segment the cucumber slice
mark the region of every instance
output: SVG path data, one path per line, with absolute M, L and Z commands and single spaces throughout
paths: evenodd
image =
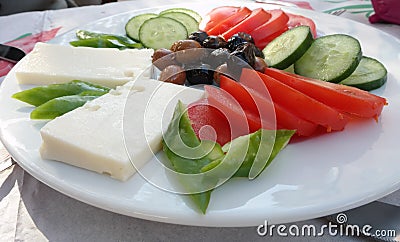
M 345 85 L 352 86 L 368 91 L 379 88 L 386 83 L 387 77 L 387 70 L 384 65 L 375 59 L 368 57 L 362 57 L 361 61 L 354 72 L 347 78 L 339 83 Z
M 300 59 L 296 61 L 294 67 L 297 74 L 308 77 L 322 80 L 337 83 L 343 80 L 352 74 L 360 62 L 362 55 L 361 47 L 358 40 L 348 35 L 342 34 L 335 34 L 333 35 L 329 35 L 317 38 L 310 47 Z
M 285 32 L 276 38 L 267 45 L 263 50 L 265 56 L 265 60 L 269 67 L 273 67 L 279 69 L 286 69 L 297 61 L 307 50 L 313 42 L 313 36 L 309 27 L 307 26 L 299 26 Z
M 202 18 L 200 14 L 193 10 L 185 8 L 169 8 L 171 9 L 167 9 L 161 12 L 160 11 L 160 15 L 170 12 L 180 12 L 185 13 L 191 16 L 192 17 L 199 23 L 201 22 Z
M 144 22 L 141 26 L 139 32 L 139 37 L 142 43 L 145 47 L 150 48 L 156 49 L 165 48 L 169 49 L 174 42 L 178 40 L 185 39 L 188 37 L 187 29 L 183 24 L 178 21 L 171 18 L 159 16 L 159 17 L 149 19 Z
M 147 20 L 158 16 L 157 14 L 149 13 L 144 13 L 146 14 L 141 14 L 133 17 L 129 20 L 128 21 L 125 26 L 125 29 L 127 36 L 134 40 L 138 42 L 140 42 L 139 34 L 139 30 L 142 24 Z
M 168 13 L 160 14 L 160 16 L 164 17 L 168 17 L 176 20 L 180 22 L 186 27 L 188 34 L 192 33 L 199 30 L 199 24 L 194 18 L 189 15 L 185 13 L 179 12 L 166 12 Z

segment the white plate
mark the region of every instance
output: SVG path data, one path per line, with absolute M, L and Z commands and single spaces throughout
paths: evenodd
M 309 16 L 315 20 L 319 31 L 324 34 L 337 33 L 348 33 L 360 40 L 365 55 L 376 58 L 385 64 L 389 72 L 387 85 L 374 92 L 387 98 L 389 103 L 384 109 L 378 123 L 371 120 L 350 123 L 343 132 L 336 132 L 300 142 L 289 144 L 280 154 L 269 168 L 257 180 L 233 179 L 213 192 L 209 208 L 206 215 L 201 215 L 195 212 L 184 198 L 158 189 L 147 183 L 137 174 L 124 184 L 104 176 L 58 162 L 43 160 L 39 157 L 38 148 L 41 142 L 39 130 L 43 123 L 29 120 L 29 107 L 13 99 L 9 96 L 25 87 L 18 86 L 13 70 L 7 77 L 1 86 L 0 95 L 0 122 L 1 140 L 22 167 L 36 178 L 53 188 L 67 195 L 89 204 L 118 213 L 145 219 L 171 223 L 206 226 L 252 226 L 260 224 L 266 220 L 270 223 L 284 223 L 313 218 L 334 213 L 362 205 L 382 197 L 400 188 L 400 155 L 398 141 L 400 134 L 398 126 L 400 122 L 400 67 L 400 44 L 398 40 L 371 27 L 341 18 L 299 9 L 286 9 L 289 11 Z M 123 33 L 125 22 L 133 15 L 143 12 L 156 12 L 161 9 L 150 9 L 122 14 L 97 21 L 81 28 L 103 32 Z M 215 6 L 196 4 L 179 5 L 194 9 L 203 14 Z M 52 41 L 56 43 L 67 44 L 75 35 L 71 32 Z M 254 8 L 262 6 L 266 8 L 276 8 L 276 6 L 251 4 L 247 7 Z M 155 170 L 154 176 L 164 176 L 161 171 Z M 154 165 L 151 161 L 144 169 L 150 169 Z M 224 5 L 235 4 L 229 2 Z

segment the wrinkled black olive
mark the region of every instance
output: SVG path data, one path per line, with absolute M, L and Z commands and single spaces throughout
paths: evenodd
M 208 36 L 203 42 L 203 47 L 206 48 L 216 49 L 221 48 L 225 48 L 227 45 L 227 43 L 223 37 L 219 36 Z
M 208 55 L 208 57 L 207 58 L 202 61 L 204 61 L 208 64 L 214 69 L 220 65 L 227 62 L 228 58 L 229 58 L 230 52 L 228 49 L 224 48 L 219 48 L 214 50 Z
M 253 44 L 249 43 L 245 43 L 245 44 L 240 45 L 236 50 L 231 53 L 231 55 L 235 55 L 235 56 L 240 58 L 246 62 L 251 66 L 253 67 L 255 62 L 255 56 L 256 58 L 255 52 L 255 48 L 256 48 Z
M 202 45 L 202 44 L 204 41 L 208 36 L 208 34 L 204 31 L 199 30 L 199 31 L 194 32 L 189 35 L 188 39 L 197 41 L 198 42 Z
M 265 56 L 263 52 L 261 51 L 263 50 L 261 50 L 253 44 L 254 45 L 255 55 L 257 57 L 261 57 L 259 58 L 265 59 Z
M 244 68 L 250 68 L 254 67 L 255 63 L 255 58 L 256 58 L 255 54 L 254 45 L 250 43 L 244 43 L 246 44 L 239 45 L 236 50 L 231 53 L 229 57 L 227 62 L 227 66 L 229 71 L 234 77 L 236 79 L 240 77 L 241 71 Z
M 251 35 L 244 32 L 239 32 L 235 35 L 237 35 L 243 39 L 247 42 L 255 44 L 253 43 L 255 43 L 254 40 Z
M 192 85 L 203 84 L 212 84 L 213 82 L 213 76 L 214 72 L 211 68 L 210 65 L 202 63 L 202 64 L 195 65 L 186 67 L 186 78 L 188 82 Z
M 254 41 L 252 37 L 248 34 L 243 32 L 238 32 L 240 33 L 235 34 L 228 39 L 228 42 L 227 40 L 229 50 L 233 51 L 240 45 L 246 43 L 253 43 L 254 45 Z

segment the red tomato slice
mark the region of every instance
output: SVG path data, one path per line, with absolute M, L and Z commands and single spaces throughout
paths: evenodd
M 262 112 L 266 112 L 263 110 L 268 110 L 275 109 L 275 115 L 276 119 L 277 127 L 281 129 L 287 129 L 296 130 L 297 135 L 302 136 L 310 136 L 316 132 L 318 125 L 303 119 L 291 113 L 285 109 L 281 106 L 275 103 L 273 103 L 264 97 L 259 94 L 259 92 L 251 89 L 247 89 L 250 93 L 257 104 L 259 108 Z M 264 120 L 262 118 L 262 123 Z
M 361 90 L 357 88 L 313 79 L 304 77 L 294 74 L 271 68 L 265 69 L 265 74 L 317 100 L 342 112 L 350 113 L 357 116 L 366 118 L 377 117 L 381 114 L 383 107 L 386 103 L 386 99 L 375 95 L 366 91 Z
M 315 39 L 317 36 L 316 25 L 312 19 L 305 17 L 301 15 L 286 13 L 289 17 L 289 22 L 288 20 L 287 26 L 290 28 L 296 27 L 302 25 L 304 25 L 309 26 L 314 37 Z
M 275 113 L 277 126 L 278 128 L 291 129 L 295 129 L 297 134 L 300 136 L 309 136 L 315 133 L 317 129 L 318 125 L 298 117 L 287 110 L 280 105 L 272 102 L 270 95 L 263 81 L 259 78 L 255 78 L 248 82 L 242 82 L 241 85 L 243 85 L 250 94 L 255 103 L 257 104 L 258 110 L 260 110 L 261 118 L 262 122 L 267 115 L 271 116 L 271 112 Z
M 260 122 L 256 116 L 246 116 L 244 111 L 239 104 L 230 94 L 223 90 L 212 86 L 205 86 L 206 96 L 210 105 L 214 106 L 224 114 L 229 122 L 231 129 L 232 134 L 231 135 L 232 139 L 244 135 L 248 134 L 252 131 L 254 132 L 260 128 Z
M 259 128 L 270 129 L 276 129 L 276 125 L 275 112 L 273 106 L 268 109 L 260 109 L 257 102 L 249 92 L 241 85 L 237 82 L 225 76 L 221 76 L 220 83 L 220 87 L 231 95 L 236 99 L 245 112 L 246 117 L 250 117 L 254 116 L 258 117 L 259 121 L 255 131 L 251 130 L 251 132 L 256 132 Z
M 326 127 L 328 132 L 332 130 L 343 130 L 348 121 L 346 116 L 334 109 L 288 86 L 265 74 L 244 68 L 240 77 L 240 81 L 247 84 L 257 78 L 261 78 L 268 90 L 274 103 L 277 103 L 295 115 L 309 121 Z
M 284 33 L 285 32 L 290 28 L 286 27 L 283 27 L 285 28 L 281 29 L 274 33 L 261 40 L 255 40 L 255 45 L 261 50 L 263 50 L 268 43 L 269 43 L 277 37 Z
M 260 25 L 260 23 L 264 23 L 268 21 L 271 17 L 271 14 L 267 12 L 263 9 L 262 8 L 258 8 L 258 9 L 253 10 L 251 14 L 246 18 L 242 21 L 222 34 L 223 37 L 227 40 L 233 35 L 239 32 L 242 32 L 249 33 Z
M 289 18 L 286 14 L 286 13 L 279 9 L 274 9 L 276 10 L 271 10 L 267 11 L 271 16 L 271 18 L 260 26 L 256 28 L 249 33 L 253 38 L 255 40 L 256 46 L 259 41 L 263 40 L 277 32 L 287 27 L 287 23 L 289 19 Z
M 204 140 L 212 140 L 217 142 L 221 145 L 231 141 L 231 132 L 228 121 L 224 114 L 216 108 L 212 106 L 208 103 L 207 99 L 203 99 L 199 101 L 191 104 L 188 108 L 188 114 L 192 124 L 192 126 L 196 134 L 199 139 Z M 208 129 L 204 129 L 200 132 L 201 128 L 208 125 L 214 129 L 215 133 Z M 216 137 L 214 136 L 216 133 Z
M 219 35 L 223 33 L 231 28 L 240 22 L 252 13 L 252 11 L 246 7 L 242 7 L 235 13 L 227 17 L 212 28 L 207 31 L 208 36 L 209 35 Z
M 199 27 L 200 30 L 208 31 L 216 25 L 223 21 L 227 18 L 236 13 L 240 8 L 241 7 L 229 6 L 222 6 L 213 9 L 205 16 L 203 17 Z

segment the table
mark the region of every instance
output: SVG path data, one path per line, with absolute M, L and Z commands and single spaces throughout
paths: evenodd
M 263 241 L 267 239 L 271 241 L 280 241 L 288 238 L 282 237 L 259 237 L 255 227 L 241 228 L 209 228 L 174 225 L 142 220 L 108 212 L 83 203 L 68 197 L 46 186 L 22 170 L 17 164 L 0 173 L 0 241 L 135 241 L 184 241 L 188 240 L 201 241 Z M 49 11 L 29 12 L 0 17 L 0 26 L 13 26 L 0 31 L 0 43 L 6 42 L 29 33 L 37 34 L 43 31 L 48 31 L 38 37 L 44 41 L 68 31 L 85 23 L 122 12 L 152 6 L 179 3 L 179 0 L 152 0 L 151 2 L 142 0 L 118 2 L 97 6 L 91 6 Z M 347 8 L 347 12 L 342 16 L 368 24 L 367 16 L 373 11 L 369 1 L 354 0 L 345 2 L 340 0 L 320 0 L 294 1 L 287 0 L 302 7 L 311 8 L 317 11 L 330 12 L 337 8 Z M 400 26 L 379 24 L 380 25 L 371 25 L 378 28 L 400 39 Z M 389 203 L 400 206 L 400 190 L 380 200 Z M 327 223 L 326 218 L 320 218 L 292 224 L 300 225 L 310 225 L 321 226 Z M 336 239 L 326 235 L 322 237 L 297 237 L 298 241 L 331 241 Z M 364 239 L 352 237 L 338 238 L 345 241 L 361 241 Z M 0 68 L 4 74 L 7 70 Z

